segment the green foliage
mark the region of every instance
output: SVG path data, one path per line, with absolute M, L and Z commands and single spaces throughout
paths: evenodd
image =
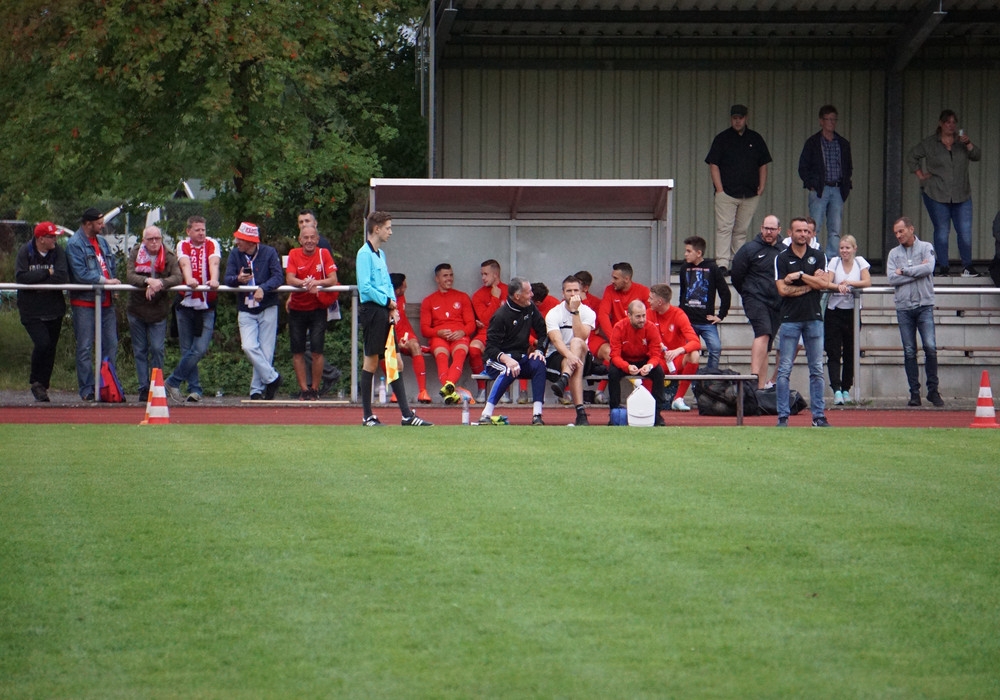
M 795 458 L 783 458 L 770 428 L 652 430 L 434 427 L 429 429 L 338 427 L 64 425 L 40 426 L 0 426 L 0 443 L 31 446 L 10 451 L 0 472 L 0 506 L 6 532 L 0 552 L 0 695 L 7 697 L 124 697 L 287 697 L 427 697 L 718 698 L 997 697 L 1000 662 L 1000 596 L 996 555 L 1000 548 L 1000 496 L 991 430 L 797 430 Z M 950 455 L 946 469 L 935 459 L 898 459 L 903 444 L 910 455 Z
M 0 123 L 0 205 L 37 209 L 49 200 L 92 199 L 109 192 L 127 202 L 164 202 L 183 178 L 199 178 L 214 191 L 230 226 L 245 218 L 288 231 L 288 218 L 301 206 L 314 207 L 331 228 L 345 229 L 354 194 L 388 164 L 411 172 L 423 150 L 412 70 L 412 54 L 400 29 L 423 11 L 422 3 L 379 0 L 369 3 L 271 3 L 110 0 L 94 3 L 11 0 L 0 18 L 0 106 L 6 118 Z

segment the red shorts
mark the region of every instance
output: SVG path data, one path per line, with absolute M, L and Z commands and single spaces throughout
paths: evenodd
M 595 332 L 592 332 L 588 338 L 588 349 L 592 355 L 596 358 L 598 357 L 599 350 L 601 346 L 609 342 Z
M 453 354 L 455 346 L 465 346 L 467 350 L 468 348 L 470 340 L 467 336 L 451 342 L 439 337 L 432 338 L 430 342 L 431 353 L 435 355 L 438 348 L 443 348 L 447 351 L 449 355 Z

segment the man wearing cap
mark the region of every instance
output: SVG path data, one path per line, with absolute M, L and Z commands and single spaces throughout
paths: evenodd
M 181 357 L 176 368 L 165 380 L 166 391 L 175 402 L 186 400 L 180 390 L 182 382 L 187 381 L 187 401 L 196 402 L 202 400 L 203 392 L 197 364 L 207 352 L 214 331 L 215 311 L 220 276 L 221 246 L 216 239 L 207 237 L 206 222 L 202 216 L 191 216 L 187 221 L 187 239 L 180 242 L 177 248 L 177 261 L 184 278 L 184 284 L 194 289 L 200 286 L 208 286 L 212 291 L 184 291 L 175 307 Z
M 272 247 L 260 243 L 258 227 L 254 223 L 242 222 L 234 234 L 236 249 L 229 253 L 224 283 L 228 286 L 256 287 L 253 292 L 238 292 L 238 319 L 242 348 L 253 367 L 250 398 L 254 400 L 273 400 L 282 383 L 282 377 L 273 366 L 273 360 L 278 324 L 278 296 L 275 290 L 284 283 L 285 277 L 277 251 Z
M 145 402 L 148 398 L 151 370 L 158 367 L 162 372 L 168 316 L 170 309 L 169 288 L 181 284 L 183 278 L 175 254 L 163 245 L 162 233 L 158 226 L 148 226 L 143 231 L 141 244 L 135 246 L 128 258 L 126 282 L 140 289 L 129 292 L 127 312 L 139 389 L 139 402 Z
M 65 300 L 62 290 L 41 290 L 37 291 L 17 290 L 17 301 L 21 321 L 33 343 L 29 380 L 31 391 L 36 401 L 49 402 L 48 391 L 65 310 Z M 33 239 L 24 244 L 18 251 L 15 262 L 15 281 L 19 284 L 66 284 L 70 279 L 65 251 L 57 244 L 56 237 L 62 233 L 53 223 L 45 221 L 35 226 Z
M 766 144 L 760 134 L 746 127 L 748 108 L 740 103 L 731 107 L 731 127 L 716 135 L 705 161 L 709 166 L 715 193 L 715 210 L 716 230 L 715 253 L 716 262 L 726 274 L 734 254 L 744 243 L 761 195 L 765 188 L 767 177 L 767 165 L 772 159 Z
M 66 250 L 71 282 L 75 284 L 100 285 L 115 285 L 121 282 L 114 276 L 115 264 L 109 243 L 99 235 L 104 225 L 104 215 L 95 208 L 88 208 L 81 217 L 81 228 L 76 231 L 67 244 Z M 92 290 L 70 292 L 70 299 L 76 343 L 76 365 L 79 394 L 85 401 L 93 401 L 95 397 L 94 361 L 91 355 L 94 347 L 95 327 L 95 294 Z M 101 296 L 101 341 L 102 353 L 113 365 L 116 361 L 118 341 L 116 313 L 112 305 L 112 294 L 106 291 Z

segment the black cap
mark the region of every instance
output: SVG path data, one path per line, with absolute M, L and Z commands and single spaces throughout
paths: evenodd
M 103 218 L 104 214 L 94 207 L 89 208 L 82 214 L 81 219 L 82 222 L 86 222 L 95 221 Z
M 739 115 L 740 116 L 747 116 L 748 112 L 748 108 L 744 105 L 740 104 L 736 104 L 731 107 L 730 112 L 731 116 Z

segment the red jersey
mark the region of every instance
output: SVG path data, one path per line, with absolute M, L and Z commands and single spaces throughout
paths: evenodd
M 559 305 L 561 299 L 557 299 L 549 293 L 541 303 L 535 302 L 535 305 L 543 317 L 546 317 L 549 311 Z M 537 345 L 537 338 L 533 329 L 529 335 L 530 343 Z
M 476 329 L 471 298 L 466 294 L 454 289 L 443 292 L 436 291 L 427 296 L 421 304 L 420 321 L 422 335 L 428 339 L 437 337 L 437 331 L 443 329 L 464 331 L 467 337 L 474 336 Z
M 661 347 L 662 341 L 656 325 L 648 322 L 640 330 L 633 327 L 629 319 L 625 318 L 614 325 L 611 335 L 610 344 L 611 349 L 610 362 L 627 373 L 629 364 L 640 366 L 647 364 L 663 366 L 663 357 Z
M 494 297 L 492 293 L 492 286 L 483 286 L 472 295 L 472 303 L 474 311 L 475 319 L 482 323 L 484 327 L 488 327 L 491 318 L 508 297 L 508 286 L 502 282 L 498 284 L 500 292 L 499 297 Z
M 597 313 L 600 311 L 601 297 L 594 294 L 588 292 L 582 302 L 586 305 L 592 309 Z
M 673 350 L 683 346 L 685 354 L 699 350 L 701 346 L 700 338 L 694 330 L 685 312 L 678 307 L 670 305 L 665 313 L 659 314 L 649 310 L 647 322 L 657 326 L 663 344 L 667 350 Z
M 221 258 L 221 247 L 217 240 L 212 238 L 206 238 L 202 246 L 196 247 L 188 238 L 177 245 L 176 256 L 179 262 L 182 258 L 187 258 L 191 266 L 192 275 L 200 286 L 209 283 L 209 262 L 211 258 Z M 182 293 L 181 305 L 198 309 L 204 309 L 215 304 L 217 296 L 216 292 L 191 291 Z
M 308 256 L 302 248 L 295 248 L 289 251 L 286 273 L 290 273 L 302 281 L 310 277 L 316 280 L 322 280 L 328 278 L 336 271 L 337 267 L 328 251 L 318 247 Z M 299 311 L 310 311 L 322 308 L 326 308 L 327 304 L 320 300 L 319 295 L 306 292 L 293 292 L 290 296 L 288 309 Z
M 405 309 L 406 305 L 405 295 L 399 294 L 396 299 L 397 308 L 399 312 L 399 321 L 395 325 L 395 329 L 396 339 L 398 344 L 405 344 L 410 339 L 416 338 L 416 334 L 411 323 L 406 315 Z
M 634 300 L 639 300 L 648 307 L 649 290 L 646 286 L 633 282 L 627 292 L 617 292 L 612 284 L 606 287 L 597 315 L 598 328 L 606 338 L 610 340 L 613 327 L 620 321 L 628 318 L 628 305 Z

